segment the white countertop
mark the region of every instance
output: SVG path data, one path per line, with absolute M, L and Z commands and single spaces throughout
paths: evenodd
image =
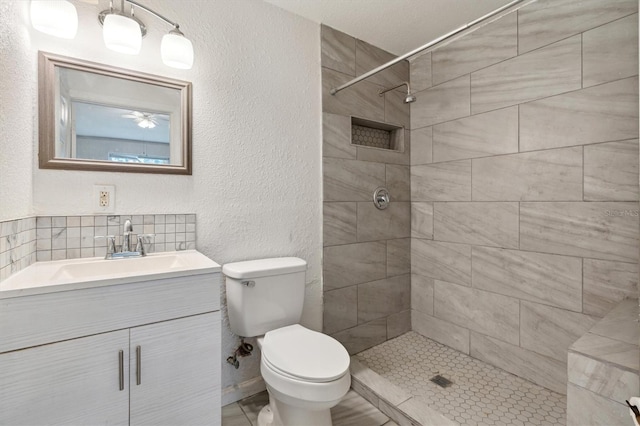
M 195 250 L 155 253 L 142 257 L 115 259 L 106 260 L 100 257 L 42 262 L 37 262 L 14 274 L 0 283 L 0 299 L 42 294 L 47 293 L 146 281 L 220 272 L 220 265 Z

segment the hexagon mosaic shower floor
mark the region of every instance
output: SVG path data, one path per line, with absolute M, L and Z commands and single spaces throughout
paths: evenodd
M 409 332 L 399 337 L 388 341 L 356 355 L 359 360 L 375 372 L 409 392 L 450 419 L 464 425 L 497 425 L 566 425 L 566 397 L 518 377 L 422 336 L 415 332 Z M 449 387 L 443 388 L 429 381 L 438 374 L 454 382 Z

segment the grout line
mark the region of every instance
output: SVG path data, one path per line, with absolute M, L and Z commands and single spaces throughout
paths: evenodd
M 582 151 L 581 149 L 582 157 L 582 200 L 584 203 L 585 199 L 585 167 L 584 146 L 582 146 Z
M 584 82 L 584 33 L 580 33 L 580 41 L 581 45 L 580 48 L 581 59 L 580 63 L 581 73 L 581 88 L 585 89 Z

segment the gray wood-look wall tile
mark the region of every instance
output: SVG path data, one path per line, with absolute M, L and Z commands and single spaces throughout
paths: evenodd
M 329 334 L 353 327 L 358 324 L 357 315 L 357 287 L 357 285 L 329 291 L 325 291 L 323 295 L 323 332 Z
M 417 100 L 411 104 L 411 129 L 415 129 L 451 120 L 471 115 L 470 114 L 470 75 L 466 75 L 447 82 L 427 89 L 417 93 Z
M 357 242 L 356 230 L 357 226 L 356 202 L 325 202 L 323 205 L 323 246 L 354 243 Z
M 433 84 L 438 84 L 451 79 L 486 67 L 516 56 L 518 52 L 517 13 L 511 13 L 480 28 L 475 31 L 433 51 L 432 56 Z
M 565 202 L 531 203 L 527 202 L 520 205 L 520 249 L 609 260 L 636 262 L 638 255 L 638 218 L 634 214 L 638 208 L 637 203 L 611 202 Z
M 479 359 L 559 393 L 566 394 L 567 384 L 567 369 L 566 362 L 561 362 L 551 358 L 543 356 L 533 352 L 472 331 L 471 335 L 470 356 Z
M 568 378 L 569 382 L 605 397 L 617 401 L 623 401 L 631 395 L 637 395 L 640 390 L 640 385 L 637 372 L 633 372 L 615 367 L 616 366 L 603 362 L 573 352 L 569 352 L 568 357 Z
M 638 162 L 639 153 L 638 140 L 635 140 L 597 144 L 584 147 L 584 199 L 590 201 L 634 201 L 638 200 L 639 187 Z
M 418 92 L 426 89 L 432 86 L 432 56 L 431 52 L 427 52 L 411 60 L 410 65 L 410 82 L 413 92 Z
M 426 127 L 410 131 L 411 137 L 411 157 L 410 164 L 415 165 L 428 164 L 432 162 L 432 127 Z
M 327 68 L 322 68 L 322 77 L 323 111 L 331 113 L 349 116 L 355 116 L 377 121 L 384 121 L 384 98 L 379 96 L 379 92 L 382 87 L 371 83 L 367 81 L 363 81 L 353 86 L 334 95 L 330 93 L 331 89 L 339 86 L 351 80 L 353 77 Z
M 396 58 L 396 56 L 386 51 L 361 40 L 356 40 L 356 75 L 361 75 L 371 70 Z M 409 62 L 405 60 L 395 65 L 368 78 L 373 83 L 389 88 L 409 80 Z
M 582 262 L 580 258 L 520 251 L 483 247 L 472 247 L 472 281 L 473 287 L 521 299 L 550 305 L 578 312 L 582 311 Z
M 637 12 L 637 0 L 583 0 L 579 1 L 571 0 L 539 0 L 518 10 L 518 22 L 519 54 L 523 53 L 593 28 L 630 14 Z
M 474 201 L 581 201 L 583 197 L 583 156 L 582 147 L 567 148 L 474 159 L 472 166 L 472 196 Z
M 412 251 L 411 255 L 412 273 L 436 279 L 463 285 L 471 286 L 471 246 L 464 244 L 458 244 L 419 239 L 414 238 L 412 241 Z
M 411 204 L 411 236 L 415 238 L 433 239 L 433 203 L 425 202 L 415 202 Z
M 570 351 L 583 354 L 595 359 L 601 360 L 637 372 L 639 363 L 640 353 L 637 342 L 633 344 L 628 343 L 591 333 L 587 333 L 579 339 L 571 346 Z
M 534 100 L 581 88 L 582 81 L 581 68 L 581 36 L 574 36 L 538 50 L 502 62 L 471 74 L 471 110 L 473 114 L 501 108 Z
M 422 312 L 415 310 L 411 310 L 412 320 L 412 330 L 424 336 L 464 353 L 469 354 L 470 350 L 469 345 L 470 340 L 468 329 L 440 319 Z
M 371 199 L 373 192 L 377 187 L 385 185 L 385 177 L 386 173 L 384 164 L 356 160 L 352 160 L 329 158 L 323 158 L 324 201 L 368 201 Z
M 328 113 L 323 113 L 323 157 L 330 157 L 352 159 L 356 159 L 356 146 L 351 145 L 351 121 L 350 117 L 346 116 Z
M 625 79 L 525 104 L 520 106 L 520 151 L 526 151 L 638 138 L 638 77 Z
M 358 241 L 368 241 L 393 239 L 410 237 L 411 232 L 410 207 L 410 202 L 391 202 L 385 210 L 378 210 L 372 202 L 359 202 L 357 208 L 357 235 Z
M 510 202 L 481 202 L 463 203 L 434 203 L 434 240 L 470 244 L 483 245 L 507 248 L 518 248 L 519 238 L 519 212 L 518 203 Z
M 622 299 L 638 297 L 638 263 L 627 263 L 590 259 L 584 259 L 583 264 L 583 311 L 587 314 L 603 317 L 617 305 Z
M 332 336 L 345 346 L 349 354 L 354 354 L 360 352 L 383 342 L 386 340 L 386 331 L 387 323 L 386 318 L 382 318 L 367 323 L 361 324 L 355 327 L 332 334 Z
M 356 284 L 375 280 L 385 278 L 386 274 L 386 242 L 370 242 L 328 247 L 324 247 L 324 287 L 325 291 L 344 287 Z
M 387 277 L 407 274 L 411 273 L 411 242 L 410 238 L 390 240 L 387 241 Z
M 519 344 L 519 303 L 517 299 L 450 283 L 436 280 L 434 296 L 435 316 L 441 319 L 483 334 L 491 336 L 515 345 Z
M 410 309 L 397 313 L 393 314 L 387 317 L 387 339 L 391 339 L 399 336 L 411 330 L 411 313 Z
M 356 76 L 356 39 L 346 34 L 325 25 L 321 25 L 321 61 L 322 67 L 329 68 L 352 76 Z
M 438 162 L 512 153 L 518 152 L 518 106 L 511 107 L 468 117 L 444 123 L 433 126 L 433 161 Z
M 397 165 L 386 165 L 386 186 L 390 193 L 392 201 L 411 201 L 410 180 L 410 171 L 409 166 Z
M 583 36 L 583 87 L 587 87 L 632 76 L 638 75 L 638 15 L 635 14 L 585 32 Z
M 410 127 L 410 110 L 411 104 L 403 103 L 406 96 L 406 92 L 390 91 L 383 95 L 385 108 L 385 122 L 396 125 L 402 126 L 409 130 Z
M 568 389 L 567 400 L 567 426 L 604 425 L 622 425 L 630 423 L 629 413 L 629 409 L 624 405 L 599 395 L 579 386 L 569 383 L 567 389 Z
M 458 161 L 425 165 L 419 165 L 411 167 L 411 197 L 412 201 L 471 201 L 471 160 L 462 160 Z
M 597 318 L 580 313 L 534 303 L 522 301 L 520 305 L 520 347 L 555 359 L 562 362 L 566 362 L 568 349 L 571 345 L 591 328 L 596 322 Z
M 410 309 L 410 302 L 411 291 L 410 274 L 398 276 L 366 283 L 358 285 L 358 301 L 357 306 L 358 318 L 358 322 L 362 323 L 377 319 L 386 317 L 393 314 Z
M 411 278 L 411 308 L 425 314 L 433 316 L 434 314 L 434 279 L 415 274 L 413 274 Z
M 637 320 L 639 312 L 638 301 L 636 298 L 624 300 L 621 302 L 602 319 L 589 330 L 589 333 L 602 336 L 634 345 L 637 345 L 640 340 L 640 331 Z

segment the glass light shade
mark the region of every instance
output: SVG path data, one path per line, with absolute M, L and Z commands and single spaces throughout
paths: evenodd
M 182 69 L 191 69 L 194 61 L 194 53 L 191 41 L 182 35 L 171 33 L 164 35 L 161 44 L 161 56 L 164 64 L 171 67 Z
M 78 16 L 75 6 L 68 1 L 64 0 L 32 0 L 30 7 L 31 22 L 34 28 L 44 33 L 63 38 L 69 39 L 73 39 L 77 33 L 78 25 Z
M 125 16 L 111 13 L 107 15 L 104 20 L 103 29 L 103 37 L 106 47 L 117 52 L 134 55 L 140 53 L 142 42 L 142 35 L 140 25 L 135 21 Z

